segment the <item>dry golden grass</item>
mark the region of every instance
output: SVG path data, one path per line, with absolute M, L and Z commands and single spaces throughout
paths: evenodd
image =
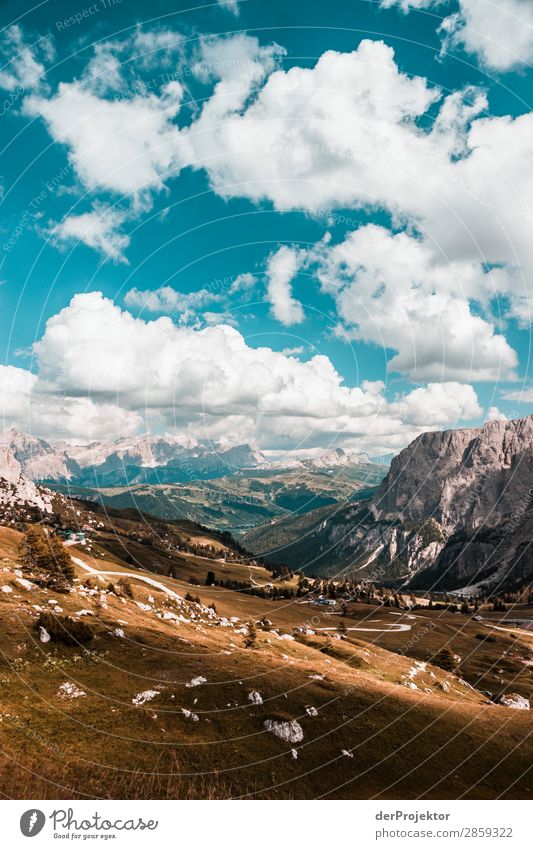
M 161 591 L 132 578 L 134 600 L 111 594 L 82 594 L 88 581 L 98 590 L 117 578 L 88 576 L 80 568 L 75 592 L 59 598 L 43 589 L 24 590 L 13 575 L 17 535 L 0 530 L 0 557 L 5 557 L 0 583 L 13 591 L 0 594 L 0 677 L 2 692 L 0 735 L 4 759 L 0 764 L 0 790 L 8 798 L 230 798 L 241 796 L 265 798 L 459 798 L 531 797 L 531 714 L 493 706 L 480 691 L 502 676 L 510 689 L 525 692 L 528 669 L 521 660 L 531 652 L 532 635 L 496 632 L 496 643 L 475 639 L 482 626 L 457 615 L 418 611 L 413 621 L 393 615 L 395 611 L 353 604 L 346 625 L 379 628 L 393 621 L 410 622 L 411 632 L 349 632 L 345 641 L 317 629 L 339 620 L 304 604 L 275 603 L 213 587 L 197 588 L 204 605 L 214 601 L 220 615 L 240 617 L 234 628 L 215 623 L 193 605 L 199 618 L 177 624 L 161 617 L 181 609 Z M 49 607 L 54 598 L 69 616 L 88 608 L 95 637 L 88 650 L 38 642 L 34 628 L 38 607 Z M 483 672 L 483 687 L 469 689 L 459 679 L 430 664 L 413 672 L 414 660 L 422 661 L 448 642 L 463 657 L 460 674 L 475 684 L 477 672 Z M 257 650 L 244 650 L 243 622 L 265 615 L 282 634 L 309 621 L 316 633 L 287 640 L 259 629 Z M 304 741 L 290 745 L 264 730 L 264 720 L 298 721 L 304 732 Z M 114 555 L 91 558 L 82 548 L 76 553 L 95 568 L 125 573 L 133 570 Z M 65 701 L 57 695 L 63 682 L 70 681 L 86 693 L 83 697 Z M 154 688 L 159 694 L 142 706 L 131 703 L 135 694 Z M 156 578 L 182 596 L 190 586 L 186 582 Z M 253 706 L 247 695 L 257 689 L 264 703 Z M 199 674 L 208 680 L 200 686 L 186 687 Z M 196 723 L 183 709 L 199 716 Z M 112 632 L 123 627 L 123 639 Z

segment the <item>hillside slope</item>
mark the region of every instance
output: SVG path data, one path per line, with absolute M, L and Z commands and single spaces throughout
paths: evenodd
M 532 789 L 529 768 L 531 757 L 529 712 L 491 704 L 481 690 L 466 683 L 462 675 L 480 687 L 497 686 L 530 695 L 525 660 L 530 657 L 533 638 L 526 632 L 501 633 L 477 622 L 444 614 L 433 622 L 429 612 L 407 613 L 354 604 L 348 613 L 346 638 L 335 639 L 337 617 L 321 614 L 310 629 L 308 605 L 282 604 L 215 587 L 201 587 L 201 601 L 186 601 L 187 583 L 133 569 L 118 556 L 109 557 L 103 545 L 72 547 L 77 573 L 72 590 L 59 598 L 17 567 L 18 532 L 0 529 L 0 637 L 2 641 L 2 759 L 0 773 L 4 794 L 17 798 L 255 798 L 459 798 L 530 797 Z M 91 641 L 69 646 L 50 638 L 38 623 L 44 612 L 59 621 L 84 622 L 92 634 Z M 465 659 L 460 673 L 450 673 L 427 661 L 427 657 L 449 642 Z M 258 624 L 256 648 L 246 648 L 246 622 L 252 620 Z M 492 669 L 504 664 L 506 684 L 498 685 Z M 121 591 L 120 576 L 130 581 L 131 595 Z M 495 639 L 484 646 L 475 636 L 480 632 Z M 264 616 L 272 623 L 263 631 Z

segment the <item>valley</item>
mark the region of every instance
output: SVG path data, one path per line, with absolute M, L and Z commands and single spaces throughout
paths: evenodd
M 532 792 L 530 703 L 533 698 L 533 597 L 530 590 L 529 507 L 530 419 L 475 432 L 424 435 L 395 459 L 381 484 L 384 469 L 358 457 L 354 463 L 340 456 L 290 469 L 243 469 L 233 475 L 187 485 L 133 485 L 122 490 L 48 489 L 26 477 L 20 452 L 4 451 L 0 489 L 1 778 L 4 794 L 16 798 L 307 798 L 424 799 L 529 798 Z M 218 493 L 220 510 L 230 510 L 231 498 L 258 498 L 268 519 L 237 537 L 211 521 L 212 493 Z M 169 498 L 190 499 L 185 517 L 155 506 L 153 489 Z M 461 533 L 466 566 L 443 569 L 458 548 Z M 468 486 L 476 487 L 481 467 L 485 486 L 469 501 Z M 467 509 L 461 509 L 453 481 L 457 480 Z M 462 452 L 450 451 L 450 439 L 461 442 Z M 502 549 L 491 572 L 490 552 Z M 489 552 L 484 534 L 496 540 Z

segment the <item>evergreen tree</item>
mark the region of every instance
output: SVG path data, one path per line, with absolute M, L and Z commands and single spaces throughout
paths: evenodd
M 46 549 L 42 532 L 32 525 L 28 526 L 25 534 L 20 544 L 18 553 L 20 564 L 23 570 L 27 572 L 42 570 L 45 566 L 46 562 Z
M 254 649 L 258 648 L 257 637 L 257 629 L 254 620 L 248 622 L 246 626 L 247 632 L 245 637 L 244 644 L 245 648 Z
M 446 671 L 454 672 L 457 667 L 457 663 L 453 651 L 449 648 L 444 647 L 437 652 L 433 659 L 433 663 Z
M 56 536 L 53 535 L 46 538 L 46 543 L 48 550 L 48 569 L 54 578 L 61 578 L 68 584 L 72 584 L 75 576 L 75 573 L 71 557 L 67 550 Z

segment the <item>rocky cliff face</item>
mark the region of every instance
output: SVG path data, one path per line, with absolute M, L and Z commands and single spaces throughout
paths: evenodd
M 52 509 L 53 494 L 35 484 L 24 475 L 21 464 L 16 458 L 14 450 L 11 445 L 0 446 L 0 521 L 7 522 L 24 521 L 27 517 L 27 511 L 37 510 L 42 513 L 49 513 Z
M 423 434 L 393 459 L 390 470 L 370 502 L 346 506 L 331 512 L 325 520 L 306 532 L 304 546 L 295 541 L 275 555 L 281 562 L 288 553 L 290 566 L 307 568 L 311 572 L 339 573 L 344 570 L 356 577 L 407 584 L 424 589 L 451 589 L 469 586 L 507 586 L 527 580 L 533 572 L 533 416 L 508 422 L 496 421 L 485 424 L 483 428 Z M 269 536 L 262 534 L 260 550 L 253 547 L 253 541 L 245 537 L 245 543 L 259 554 L 268 554 Z M 272 534 L 280 534 L 280 529 L 274 528 Z
M 459 528 L 471 531 L 485 525 L 496 526 L 521 507 L 524 497 L 533 495 L 533 417 L 511 421 L 491 421 L 481 428 L 422 434 L 393 459 L 389 474 L 374 497 L 375 515 L 382 519 L 406 519 L 419 520 L 432 516 L 448 535 Z

